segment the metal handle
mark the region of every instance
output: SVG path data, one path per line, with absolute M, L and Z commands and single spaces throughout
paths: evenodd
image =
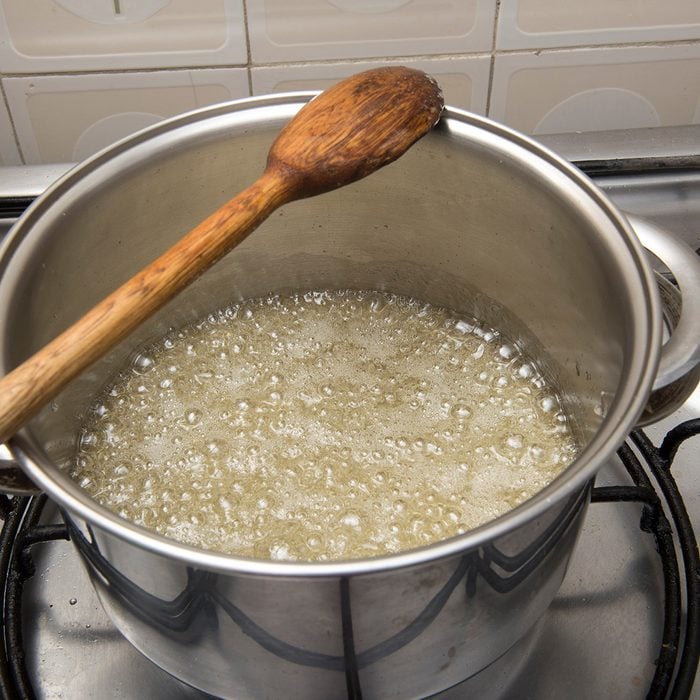
M 0 492 L 22 496 L 35 495 L 41 492 L 27 476 L 15 460 L 8 446 L 0 443 Z
M 663 345 L 657 375 L 649 401 L 639 422 L 641 426 L 660 420 L 677 410 L 687 399 L 697 386 L 700 379 L 700 258 L 690 246 L 672 234 L 659 228 L 647 220 L 628 214 L 627 218 L 644 247 L 665 264 L 675 277 L 677 288 L 658 275 L 659 290 L 670 333 L 668 341 Z

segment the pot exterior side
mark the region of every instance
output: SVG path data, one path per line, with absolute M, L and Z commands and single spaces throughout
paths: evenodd
M 298 697 L 324 699 L 347 698 L 351 687 L 364 698 L 421 698 L 442 691 L 477 673 L 517 642 L 546 610 L 560 586 L 586 510 L 590 490 L 586 488 L 552 507 L 547 513 L 486 546 L 417 566 L 373 574 L 305 579 L 261 577 L 219 573 L 197 569 L 144 550 L 64 513 L 64 517 L 101 601 L 113 621 L 134 646 L 162 668 L 197 688 L 221 698 Z

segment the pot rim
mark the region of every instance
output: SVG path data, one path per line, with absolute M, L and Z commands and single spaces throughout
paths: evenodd
M 377 573 L 421 564 L 462 554 L 503 536 L 542 514 L 554 504 L 584 488 L 624 440 L 642 412 L 656 374 L 662 338 L 662 316 L 653 274 L 645 259 L 644 250 L 628 222 L 602 192 L 573 165 L 529 137 L 480 115 L 446 106 L 442 118 L 443 123 L 459 123 L 488 132 L 491 137 L 505 140 L 552 166 L 590 199 L 609 220 L 625 245 L 629 264 L 633 266 L 644 295 L 642 303 L 646 314 L 638 314 L 644 326 L 639 334 L 645 342 L 640 347 L 635 337 L 635 350 L 624 371 L 621 391 L 617 392 L 599 429 L 572 464 L 536 495 L 499 517 L 463 534 L 425 546 L 393 554 L 359 559 L 310 562 L 262 560 L 214 552 L 179 543 L 121 518 L 93 500 L 55 466 L 28 428 L 22 430 L 7 443 L 11 451 L 31 480 L 70 514 L 78 515 L 90 524 L 137 546 L 195 567 L 225 573 L 281 577 L 333 577 Z M 24 235 L 31 231 L 31 221 L 82 178 L 122 152 L 162 134 L 200 121 L 249 109 L 281 105 L 301 107 L 319 92 L 305 91 L 246 98 L 197 109 L 165 120 L 131 135 L 102 150 L 72 169 L 50 187 L 31 205 L 0 248 L 0 277 L 5 270 L 12 253 Z

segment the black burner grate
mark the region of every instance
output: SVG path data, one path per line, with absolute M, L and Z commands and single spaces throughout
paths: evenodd
M 654 536 L 664 579 L 664 627 L 655 673 L 647 696 L 648 700 L 682 700 L 690 697 L 700 656 L 700 563 L 696 538 L 684 503 L 671 472 L 672 462 L 682 442 L 692 436 L 700 434 L 700 418 L 680 423 L 667 434 L 660 447 L 655 447 L 642 430 L 634 431 L 618 453 L 635 486 L 595 487 L 592 496 L 592 502 L 634 501 L 644 504 L 640 525 L 641 530 Z M 678 561 L 674 537 L 682 559 Z M 641 458 L 647 466 L 647 471 L 642 465 Z
M 22 638 L 22 594 L 25 581 L 32 577 L 36 571 L 31 556 L 31 545 L 58 539 L 69 539 L 66 525 L 40 525 L 39 521 L 47 499 L 44 495 L 32 498 L 3 499 L 2 508 L 4 524 L 0 539 L 0 589 L 2 596 L 3 647 L 0 651 L 0 696 L 6 700 L 22 699 L 29 700 L 35 697 L 25 663 L 25 654 Z
M 700 418 L 679 424 L 668 433 L 660 446 L 656 448 L 642 430 L 633 432 L 618 454 L 634 485 L 595 487 L 592 492 L 592 502 L 639 502 L 642 506 L 640 529 L 654 537 L 664 581 L 664 610 L 663 633 L 656 663 L 656 671 L 647 693 L 648 700 L 686 700 L 690 697 L 700 657 L 700 562 L 695 534 L 681 496 L 671 472 L 673 460 L 682 442 L 700 433 Z M 22 595 L 24 583 L 35 574 L 30 550 L 35 544 L 70 538 L 65 525 L 41 525 L 40 520 L 46 501 L 46 496 L 31 498 L 10 498 L 0 495 L 0 510 L 4 523 L 0 539 L 0 590 L 2 597 L 3 644 L 0 648 L 0 696 L 8 700 L 28 700 L 36 696 L 25 663 L 25 655 L 22 639 Z M 360 700 L 362 696 L 357 652 L 354 647 L 348 596 L 340 596 L 348 604 L 343 606 L 343 623 L 350 630 L 346 637 L 344 651 L 348 696 L 352 700 Z

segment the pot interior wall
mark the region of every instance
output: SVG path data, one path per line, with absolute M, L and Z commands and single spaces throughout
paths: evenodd
M 54 404 L 33 422 L 33 434 L 59 463 L 70 454 L 83 411 L 114 370 L 138 345 L 233 301 L 275 292 L 313 288 L 375 288 L 417 297 L 497 326 L 537 357 L 546 348 L 548 370 L 560 386 L 584 441 L 596 431 L 600 420 L 595 409 L 603 395 L 615 395 L 635 331 L 627 308 L 631 292 L 616 272 L 624 246 L 611 235 L 611 223 L 586 192 L 571 186 L 569 177 L 545 161 L 532 163 L 527 148 L 451 117 L 396 162 L 363 181 L 330 194 L 290 204 L 277 212 L 255 233 L 130 338 L 69 386 Z M 32 235 L 15 239 L 12 258 L 0 287 L 0 295 L 11 295 L 2 324 L 12 332 L 12 343 L 3 348 L 7 367 L 18 363 L 179 238 L 198 221 L 255 179 L 262 170 L 270 142 L 298 105 L 283 110 L 260 107 L 243 111 L 220 111 L 165 127 L 97 159 L 72 178 L 74 187 L 59 186 L 23 223 Z

